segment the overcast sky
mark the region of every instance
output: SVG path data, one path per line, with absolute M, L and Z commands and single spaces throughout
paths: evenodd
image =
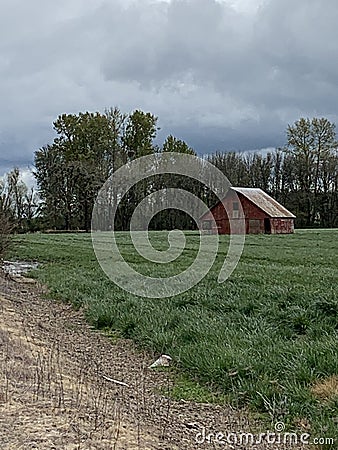
M 0 173 L 16 165 L 22 167 L 32 164 L 34 151 L 54 138 L 52 123 L 59 113 L 76 113 L 80 111 L 102 111 L 107 107 L 118 105 L 124 113 L 139 108 L 159 116 L 160 143 L 169 132 L 185 140 L 201 153 L 217 150 L 247 150 L 278 146 L 284 143 L 286 126 L 302 116 L 323 116 L 338 122 L 338 2 L 334 0 L 172 0 L 89 0 L 0 0 Z

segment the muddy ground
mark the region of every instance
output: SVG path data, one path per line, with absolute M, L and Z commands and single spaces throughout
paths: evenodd
M 157 355 L 140 352 L 131 341 L 111 338 L 91 328 L 86 322 L 81 311 L 75 311 L 67 304 L 46 299 L 44 288 L 27 280 L 13 279 L 0 273 L 0 450 L 59 449 L 110 449 L 114 450 L 159 449 L 175 450 L 221 448 L 236 449 L 257 448 L 283 449 L 289 446 L 260 444 L 229 445 L 224 442 L 217 444 L 212 435 L 208 444 L 201 433 L 204 426 L 208 433 L 226 432 L 239 433 L 258 428 L 244 411 L 239 412 L 229 407 L 172 400 L 169 396 L 174 380 L 168 372 L 147 369 Z M 127 385 L 117 384 L 113 379 Z

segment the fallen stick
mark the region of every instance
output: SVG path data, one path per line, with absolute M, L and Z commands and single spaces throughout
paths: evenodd
M 103 375 L 103 378 L 108 381 L 122 386 L 129 387 L 129 385 L 125 383 L 111 378 Z

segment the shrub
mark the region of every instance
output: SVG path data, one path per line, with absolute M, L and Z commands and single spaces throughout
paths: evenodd
M 11 239 L 11 232 L 13 228 L 12 224 L 9 220 L 4 214 L 0 212 L 0 258 L 4 258 L 3 257 L 5 253 L 8 249 L 10 245 Z

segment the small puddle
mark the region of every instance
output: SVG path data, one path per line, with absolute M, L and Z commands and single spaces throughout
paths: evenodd
M 38 268 L 39 264 L 39 263 L 35 262 L 17 261 L 3 261 L 1 266 L 4 272 L 7 273 L 12 276 L 18 276 L 23 275 L 30 271 Z

